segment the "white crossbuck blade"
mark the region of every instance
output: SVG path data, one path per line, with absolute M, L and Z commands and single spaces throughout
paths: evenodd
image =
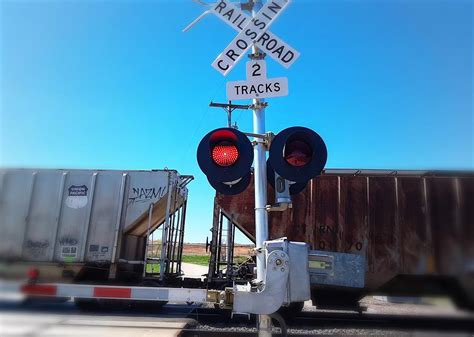
M 226 76 L 255 41 L 257 47 L 273 58 L 285 68 L 289 68 L 299 56 L 299 52 L 294 49 L 278 37 L 267 30 L 268 28 L 287 6 L 291 0 L 273 0 L 266 3 L 258 13 L 255 19 L 249 16 L 228 0 L 220 0 L 214 4 L 210 10 L 213 13 L 236 30 L 240 32 L 229 45 L 217 58 L 211 65 L 222 74 Z

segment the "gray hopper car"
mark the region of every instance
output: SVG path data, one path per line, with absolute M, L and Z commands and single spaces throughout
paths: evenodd
M 148 234 L 166 221 L 176 220 L 173 226 L 184 232 L 184 217 L 188 190 L 185 185 L 193 178 L 189 176 L 181 176 L 174 170 L 133 171 L 111 170 L 16 169 L 0 169 L 0 230 L 2 237 L 0 248 L 0 278 L 24 277 L 27 270 L 33 266 L 40 270 L 41 281 L 117 279 L 123 281 L 140 278 L 143 272 Z M 166 254 L 161 270 L 167 268 L 179 275 L 180 264 L 171 265 L 181 254 L 183 235 L 174 237 L 162 251 Z M 169 247 L 173 248 L 173 256 L 169 256 Z

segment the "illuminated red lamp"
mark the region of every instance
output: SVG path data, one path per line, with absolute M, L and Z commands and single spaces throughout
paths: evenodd
M 233 128 L 219 128 L 208 133 L 201 141 L 198 147 L 197 154 L 197 159 L 199 166 L 207 178 L 212 187 L 222 194 L 237 194 L 246 189 L 250 182 L 250 172 L 253 159 L 253 148 L 251 143 L 245 134 Z
M 212 149 L 212 160 L 218 165 L 222 167 L 228 167 L 234 165 L 237 161 L 239 157 L 239 152 L 237 146 L 230 144 L 227 142 L 222 142 L 215 145 Z

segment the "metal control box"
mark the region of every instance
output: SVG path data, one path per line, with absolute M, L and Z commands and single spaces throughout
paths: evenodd
M 366 262 L 364 256 L 353 254 L 312 250 L 309 253 L 309 271 L 311 284 L 316 285 L 325 285 L 358 288 L 363 288 L 365 284 L 365 268 Z
M 301 242 L 295 242 L 289 241 L 285 238 L 265 242 L 266 253 L 267 255 L 276 250 L 281 250 L 288 254 L 289 258 L 289 271 L 287 292 L 284 303 L 288 304 L 294 302 L 301 302 L 311 299 L 310 284 L 310 278 L 308 266 L 308 258 L 309 248 L 308 244 Z

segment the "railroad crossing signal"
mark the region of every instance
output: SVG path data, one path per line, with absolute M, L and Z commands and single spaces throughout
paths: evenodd
M 183 30 L 187 31 L 206 14 L 212 13 L 240 32 L 211 65 L 223 75 L 227 75 L 247 51 L 252 47 L 251 62 L 247 63 L 247 81 L 228 83 L 227 94 L 229 99 L 253 99 L 253 104 L 249 106 L 253 111 L 253 133 L 246 134 L 231 128 L 216 129 L 207 134 L 200 142 L 197 153 L 198 164 L 207 177 L 212 186 L 219 192 L 225 194 L 237 194 L 243 192 L 249 184 L 251 176 L 251 166 L 255 155 L 256 159 L 254 169 L 255 199 L 256 282 L 265 284 L 268 274 L 266 264 L 264 242 L 268 240 L 268 211 L 283 211 L 291 205 L 290 193 L 297 193 L 303 189 L 307 181 L 322 171 L 327 159 L 326 147 L 322 139 L 314 131 L 300 127 L 295 127 L 284 130 L 273 139 L 265 130 L 265 103 L 259 98 L 282 96 L 287 95 L 288 87 L 286 78 L 268 79 L 266 73 L 266 65 L 264 61 L 255 61 L 268 55 L 287 68 L 298 58 L 299 53 L 274 35 L 267 31 L 269 27 L 288 5 L 291 0 L 269 0 L 262 6 L 262 0 L 250 0 L 241 6 L 252 11 L 252 19 L 228 0 L 218 0 L 213 4 L 194 0 L 209 8 Z M 266 180 L 266 151 L 269 151 L 269 168 L 274 177 L 276 204 L 267 205 Z M 259 314 L 258 323 L 259 337 L 268 336 L 271 331 L 272 322 L 270 317 L 257 311 L 251 311 Z M 258 74 L 248 72 L 255 67 L 265 71 Z M 251 299 L 250 292 L 240 297 Z M 246 135 L 255 138 L 252 145 Z M 254 300 L 258 301 L 261 297 L 254 296 Z M 255 310 L 255 306 L 244 307 Z M 278 295 L 284 297 L 282 291 Z
M 327 160 L 327 149 L 323 140 L 317 133 L 310 129 L 303 127 L 291 127 L 282 131 L 272 140 L 269 152 L 269 157 L 267 163 L 267 178 L 272 185 L 278 190 L 278 176 L 275 180 L 275 172 L 280 177 L 290 182 L 289 192 L 291 196 L 303 190 L 309 180 L 320 174 L 324 168 Z
M 299 56 L 300 53 L 267 30 L 287 7 L 291 0 L 268 0 L 252 18 L 229 0 L 219 0 L 213 4 L 207 3 L 208 9 L 183 30 L 187 31 L 206 14 L 212 13 L 239 32 L 231 42 L 211 65 L 223 75 L 227 75 L 253 45 L 264 52 L 286 68 L 290 67 Z M 302 127 L 291 127 L 280 132 L 271 142 L 267 167 L 267 178 L 282 196 L 299 193 L 306 185 L 309 180 L 321 173 L 327 161 L 327 151 L 324 141 L 315 131 Z M 230 127 L 211 131 L 200 142 L 197 155 L 199 165 L 213 187 L 219 192 L 225 194 L 238 194 L 245 190 L 250 181 L 253 156 L 252 145 L 244 133 Z M 279 97 L 288 95 L 288 78 L 267 78 L 266 62 L 254 53 L 251 61 L 247 62 L 247 81 L 227 82 L 227 96 L 229 100 L 246 99 L 255 99 L 253 107 L 258 111 L 261 98 Z M 268 140 L 267 135 L 256 135 Z M 265 159 L 260 156 L 259 162 Z M 263 172 L 258 172 L 260 178 Z
M 212 187 L 222 194 L 233 195 L 243 192 L 249 184 L 251 179 L 251 167 L 254 157 L 252 145 L 246 135 L 236 129 L 230 128 L 219 128 L 208 133 L 201 141 L 198 147 L 197 154 L 197 158 L 199 166 L 208 179 Z
M 327 158 L 327 151 L 325 143 L 317 133 L 310 129 L 303 127 L 290 127 L 280 132 L 271 142 L 267 164 L 267 176 L 269 183 L 280 191 L 286 179 L 289 183 L 289 194 L 293 195 L 302 191 L 309 180 L 320 174 L 324 168 Z M 243 192 L 250 183 L 251 173 L 251 167 L 254 157 L 252 145 L 245 134 L 233 128 L 221 128 L 209 132 L 201 141 L 198 147 L 197 156 L 199 166 L 206 175 L 212 187 L 222 194 L 234 195 Z

